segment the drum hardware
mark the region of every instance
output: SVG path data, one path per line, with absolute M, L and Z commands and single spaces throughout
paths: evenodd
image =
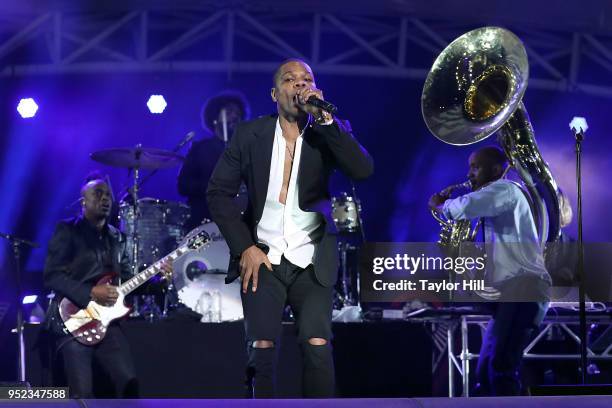
M 342 309 L 343 308 L 353 306 L 360 306 L 359 297 L 359 279 L 358 268 L 353 268 L 354 272 L 352 275 L 349 271 L 348 252 L 355 251 L 359 248 L 348 243 L 350 242 L 341 241 L 338 244 L 338 250 L 340 254 L 340 266 L 341 270 L 339 286 L 341 293 L 336 290 L 336 306 Z
M 143 184 L 147 180 L 160 169 L 173 167 L 183 162 L 183 157 L 176 153 L 185 143 L 193 137 L 194 133 L 190 132 L 187 136 L 172 152 L 163 149 L 143 148 L 140 143 L 133 148 L 119 148 L 107 149 L 94 152 L 90 156 L 94 161 L 114 167 L 128 168 L 128 177 L 132 176 L 132 185 L 121 194 L 120 213 L 122 208 L 130 207 L 131 213 L 123 216 L 124 223 L 119 227 L 128 237 L 128 247 L 131 247 L 131 256 L 132 274 L 136 275 L 141 267 L 145 267 L 153 263 L 163 254 L 177 247 L 173 244 L 171 248 L 160 248 L 161 245 L 150 245 L 141 249 L 141 235 L 140 231 L 141 205 L 139 197 L 139 191 Z M 138 307 L 136 314 L 148 316 L 152 319 L 159 315 L 166 316 L 168 309 L 167 291 L 164 296 L 163 306 L 163 313 L 158 313 L 160 308 L 154 309 L 151 305 L 151 297 L 142 298 L 144 305 L 138 305 L 138 300 L 135 296 L 136 305 L 146 308 L 141 311 Z M 140 181 L 140 169 L 154 170 Z M 162 212 L 162 226 L 166 223 L 166 212 Z M 183 231 L 179 232 L 180 236 L 176 236 L 175 245 L 182 237 Z M 132 222 L 131 231 L 128 231 L 130 221 Z M 144 259 L 148 255 L 146 262 L 139 262 Z M 127 203 L 126 197 L 129 197 L 131 202 Z M 189 211 L 187 209 L 186 213 L 188 218 Z M 144 256 L 139 256 L 142 251 Z M 170 285 L 169 290 L 173 289 Z
M 179 155 L 159 149 L 143 148 L 140 143 L 133 148 L 115 148 L 102 150 L 94 152 L 90 155 L 91 159 L 100 163 L 114 167 L 128 168 L 128 176 L 133 175 L 133 184 L 128 190 L 133 205 L 134 223 L 136 226 L 139 214 L 138 203 L 139 180 L 140 169 L 152 169 L 170 167 L 174 166 L 180 162 Z M 138 244 L 139 238 L 137 228 L 132 231 L 133 252 L 132 250 L 132 271 L 133 275 L 138 274 Z
M 162 313 L 159 307 L 156 302 L 155 295 L 143 295 L 142 297 L 143 303 L 140 308 L 139 312 L 141 316 L 143 316 L 145 320 L 149 322 L 153 322 L 159 320 L 162 315 Z
M 150 198 L 140 198 L 137 202 L 139 217 L 134 217 L 134 206 L 130 203 L 122 203 L 119 208 L 120 228 L 127 236 L 127 246 L 131 256 L 130 262 L 139 270 L 151 265 L 163 255 L 178 247 L 185 234 L 185 226 L 190 216 L 190 210 L 187 204 Z M 130 316 L 134 317 L 143 317 L 150 321 L 166 317 L 169 311 L 178 307 L 178 296 L 172 282 L 158 282 L 147 285 L 149 290 L 134 296 L 133 300 L 135 313 Z M 156 308 L 152 308 L 151 301 L 155 302 Z
M 131 190 L 131 194 L 133 207 L 134 219 L 134 228 L 132 236 L 133 247 L 132 258 L 133 262 L 132 263 L 133 276 L 138 273 L 138 259 L 139 237 L 137 225 L 138 225 L 138 220 L 140 213 L 138 203 L 138 187 L 139 169 L 137 166 L 133 171 L 134 178 L 133 187 Z
M 182 163 L 183 157 L 177 153 L 162 149 L 150 148 L 143 148 L 140 143 L 133 148 L 115 148 L 100 150 L 95 152 L 90 155 L 91 159 L 98 162 L 112 167 L 116 167 L 132 169 L 138 169 L 153 170 L 173 167 Z
M 130 318 L 141 318 L 147 321 L 152 322 L 166 318 L 170 311 L 174 310 L 179 307 L 175 290 L 172 284 L 163 280 L 157 280 L 157 282 L 154 277 L 153 280 L 144 284 L 141 288 L 137 289 L 134 294 L 130 297 L 128 301 L 131 305 L 131 312 L 129 315 Z
M 176 164 L 180 164 L 185 159 L 176 153 L 184 147 L 188 142 L 192 140 L 196 133 L 192 131 L 186 135 L 182 141 L 173 148 L 171 152 L 174 158 L 178 161 Z M 151 172 L 149 172 L 146 176 L 141 179 L 140 184 L 140 188 L 150 179 L 162 168 L 166 168 L 165 166 L 163 167 L 159 167 L 153 168 Z M 160 148 L 156 153 L 164 152 Z M 168 153 L 166 150 L 164 154 Z
M 139 298 L 138 296 L 134 296 L 131 300 L 131 311 L 129 315 L 127 315 L 131 318 L 137 318 L 141 317 L 140 308 L 140 303 Z
M 349 254 L 358 251 L 361 243 L 366 241 L 364 225 L 363 225 L 361 201 L 358 197 L 355 185 L 351 180 L 352 196 L 343 191 L 339 197 L 332 197 L 332 217 L 338 231 L 338 249 L 340 257 L 340 278 L 337 286 L 335 304 L 337 308 L 343 309 L 351 307 L 355 307 L 360 308 L 359 295 L 359 270 L 357 266 L 357 262 L 352 262 L 353 266 L 353 274 L 349 265 Z
M 159 149 L 146 149 L 150 156 L 147 160 L 150 165 L 147 169 L 153 170 L 142 178 L 139 184 L 139 189 L 161 169 L 172 167 L 181 163 L 185 159 L 176 153 L 195 136 L 195 132 L 191 131 L 185 137 L 185 138 L 170 151 Z M 128 196 L 130 187 L 126 187 L 119 196 L 120 196 L 122 202 Z M 126 149 L 111 149 L 117 151 Z M 155 160 L 156 156 L 158 160 Z

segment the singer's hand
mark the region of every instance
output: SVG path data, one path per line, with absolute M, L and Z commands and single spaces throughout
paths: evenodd
M 254 245 L 253 245 L 243 251 L 240 261 L 240 277 L 242 281 L 242 289 L 243 293 L 247 292 L 249 282 L 252 277 L 252 292 L 256 292 L 259 278 L 259 271 L 262 264 L 266 266 L 269 271 L 272 271 L 272 266 L 266 254 L 261 249 Z
M 322 117 L 326 113 L 319 108 L 313 105 L 307 104 L 307 100 L 312 96 L 314 96 L 324 101 L 323 93 L 321 90 L 314 88 L 302 88 L 296 92 L 297 106 L 303 111 L 312 115 L 317 119 Z

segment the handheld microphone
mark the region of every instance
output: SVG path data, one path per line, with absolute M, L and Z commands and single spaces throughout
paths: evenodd
M 337 111 L 337 107 L 331 103 L 327 101 L 320 99 L 313 95 L 307 99 L 306 103 L 312 105 L 321 109 L 331 114 L 333 114 Z

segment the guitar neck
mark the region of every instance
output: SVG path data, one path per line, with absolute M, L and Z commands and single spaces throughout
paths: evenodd
M 152 277 L 161 272 L 161 264 L 165 262 L 172 262 L 185 253 L 188 249 L 184 247 L 180 247 L 163 258 L 159 260 L 144 270 L 134 276 L 119 286 L 118 290 L 125 296 L 132 292 L 146 282 Z

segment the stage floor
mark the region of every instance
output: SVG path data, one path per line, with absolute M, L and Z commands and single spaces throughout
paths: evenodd
M 612 396 L 556 396 L 552 397 L 507 397 L 485 398 L 418 398 L 396 399 L 344 399 L 310 400 L 298 399 L 270 400 L 184 399 L 179 400 L 165 399 L 133 400 L 69 400 L 26 402 L 0 401 L 0 405 L 4 407 L 34 407 L 43 406 L 47 408 L 71 408 L 77 406 L 92 408 L 163 408 L 169 406 L 175 406 L 183 408 L 204 408 L 208 407 L 223 408 L 237 407 L 256 408 L 281 407 L 336 408 L 368 408 L 374 405 L 378 408 L 511 408 L 519 406 L 523 408 L 609 408 L 612 404 Z

